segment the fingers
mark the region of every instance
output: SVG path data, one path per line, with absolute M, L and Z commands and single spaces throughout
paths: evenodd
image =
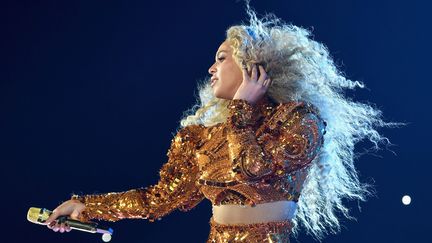
M 243 76 L 244 80 L 248 80 L 257 81 L 258 76 L 258 72 L 257 65 L 255 64 L 253 64 L 252 69 L 250 75 L 247 69 L 247 65 L 243 64 L 242 69 Z
M 270 86 L 272 80 L 269 78 L 268 78 L 264 81 L 263 86 L 266 87 Z
M 56 221 L 54 221 L 49 224 L 46 226 L 50 229 L 51 229 L 55 232 L 61 232 L 59 233 L 69 232 L 71 231 L 71 227 L 66 223 L 60 223 L 60 224 Z
M 51 222 L 55 222 L 54 221 L 59 215 L 58 211 L 57 210 L 53 210 L 52 214 L 51 214 L 45 222 L 46 224 L 50 224 Z
M 59 231 L 61 232 L 59 233 L 64 233 L 65 231 L 65 224 L 61 224 L 60 227 Z
M 50 229 L 53 229 L 57 223 L 56 221 L 53 221 L 48 224 L 47 223 L 47 227 Z
M 57 223 L 57 221 L 53 221 L 50 225 L 51 226 L 50 229 L 51 229 L 55 232 L 58 232 L 60 229 L 60 224 Z
M 243 80 L 245 81 L 249 81 L 250 79 L 247 69 L 247 66 L 245 65 L 242 66 L 242 70 Z
M 248 81 L 255 81 L 266 87 L 267 87 L 271 84 L 271 80 L 268 76 L 263 66 L 261 65 L 254 64 L 252 68 L 251 75 L 250 77 L 245 64 L 242 68 L 243 80 Z M 258 75 L 258 68 L 259 70 L 259 78 Z
M 49 217 L 45 222 L 45 223 L 50 230 L 51 228 L 54 232 L 58 232 L 62 233 L 71 231 L 70 230 L 70 228 L 67 224 L 63 223 L 63 221 L 60 217 L 59 219 L 60 213 L 58 213 L 62 210 L 55 209 Z
M 263 66 L 259 64 L 260 76 L 257 82 L 261 84 L 264 88 L 268 88 L 270 86 L 271 82 L 270 76 L 269 78 Z
M 251 79 L 252 81 L 256 81 L 257 80 L 258 72 L 257 66 L 255 63 L 252 68 Z
M 259 65 L 260 76 L 258 80 L 257 81 L 257 82 L 263 84 L 264 86 L 265 79 L 266 81 L 268 77 L 267 76 L 267 72 L 266 74 L 265 70 L 262 65 Z

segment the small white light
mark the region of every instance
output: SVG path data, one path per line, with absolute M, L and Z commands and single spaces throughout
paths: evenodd
M 406 195 L 402 197 L 402 203 L 405 205 L 409 205 L 411 202 L 411 197 L 407 195 Z
M 109 242 L 111 239 L 112 238 L 110 234 L 106 233 L 105 232 L 102 236 L 102 240 L 105 242 Z

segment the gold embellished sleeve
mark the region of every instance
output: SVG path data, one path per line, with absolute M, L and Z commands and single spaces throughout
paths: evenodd
M 253 127 L 253 106 L 244 100 L 232 100 L 229 104 L 229 108 L 230 114 L 227 120 L 228 131 L 227 136 L 229 155 L 233 165 L 233 171 L 236 179 L 240 181 L 253 181 L 269 175 L 287 173 L 297 170 L 305 166 L 311 162 L 317 154 L 323 142 L 323 137 L 325 124 L 317 114 L 317 111 L 302 102 L 293 102 L 279 105 L 273 115 L 256 130 Z
M 104 194 L 79 196 L 74 195 L 72 198 L 77 199 L 85 204 L 85 208 L 80 217 L 80 220 L 85 221 L 93 219 L 112 221 L 129 218 L 134 218 L 149 219 L 151 222 L 164 216 L 176 209 L 183 211 L 188 211 L 197 205 L 204 197 L 200 190 L 197 180 L 199 169 L 195 160 L 195 148 L 203 128 L 201 125 L 193 125 L 181 129 L 172 140 L 170 149 L 167 154 L 169 160 L 162 167 L 159 173 L 160 178 L 156 185 L 143 188 L 134 189 L 123 192 L 113 192 Z

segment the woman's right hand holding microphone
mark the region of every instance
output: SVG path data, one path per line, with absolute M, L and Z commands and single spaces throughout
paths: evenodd
M 63 216 L 69 216 L 71 219 L 78 220 L 79 216 L 86 206 L 81 202 L 80 201 L 75 199 L 74 199 L 69 200 L 64 202 L 56 208 L 45 222 L 48 228 L 49 228 L 56 232 L 60 231 L 60 233 L 66 232 L 70 232 L 71 228 L 67 224 L 63 223 L 59 224 L 56 220 L 58 217 Z

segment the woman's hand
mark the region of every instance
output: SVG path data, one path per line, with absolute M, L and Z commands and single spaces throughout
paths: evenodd
M 68 216 L 72 219 L 78 220 L 80 213 L 84 210 L 85 206 L 84 204 L 77 200 L 73 199 L 71 200 L 66 201 L 57 207 L 46 221 L 45 224 L 46 222 L 47 227 L 51 229 L 56 232 L 59 231 L 62 233 L 64 232 L 68 232 L 72 229 L 69 226 L 64 223 L 59 223 L 55 220 L 60 216 Z
M 243 75 L 243 80 L 241 84 L 235 94 L 233 99 L 243 99 L 247 101 L 252 104 L 261 99 L 268 89 L 271 83 L 271 79 L 267 75 L 264 69 L 261 65 L 258 66 L 255 64 L 252 69 L 251 75 L 250 77 L 245 66 L 244 65 L 242 69 Z M 259 67 L 260 75 L 258 78 L 258 69 Z

